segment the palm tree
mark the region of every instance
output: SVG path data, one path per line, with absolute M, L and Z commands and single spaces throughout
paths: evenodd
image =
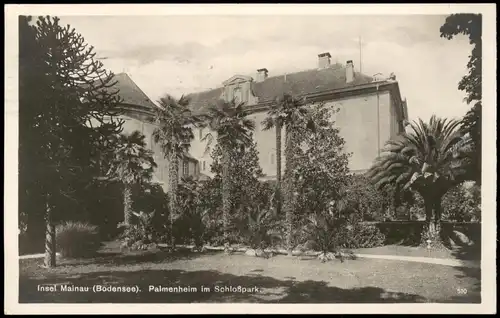
M 169 166 L 169 184 L 170 236 L 172 249 L 175 245 L 175 239 L 173 229 L 173 224 L 178 212 L 177 192 L 179 180 L 179 158 L 189 151 L 194 135 L 192 130 L 192 126 L 197 123 L 197 119 L 192 114 L 189 108 L 189 99 L 183 96 L 178 100 L 168 94 L 159 101 L 160 106 L 156 110 L 156 123 L 160 126 L 154 130 L 153 135 L 155 143 L 159 143 L 163 154 L 168 158 Z
M 383 152 L 374 162 L 367 175 L 378 188 L 388 184 L 393 184 L 398 191 L 414 190 L 420 194 L 424 200 L 426 217 L 426 225 L 422 238 L 423 242 L 430 240 L 435 247 L 441 245 L 440 235 L 441 207 L 441 200 L 444 194 L 452 187 L 463 182 L 466 178 L 467 167 L 470 163 L 469 159 L 471 139 L 463 134 L 459 129 L 460 121 L 443 119 L 432 116 L 428 124 L 420 120 L 409 125 L 413 131 L 409 133 L 404 133 L 387 142 Z
M 283 119 L 285 115 L 283 104 L 278 101 L 272 105 L 267 114 L 268 115 L 262 123 L 264 126 L 264 130 L 269 130 L 275 127 L 275 132 L 276 144 L 275 148 L 276 152 L 276 179 L 275 200 L 276 208 L 275 212 L 278 216 L 281 212 L 281 146 Z
M 306 100 L 297 98 L 289 94 L 283 94 L 283 96 L 277 98 L 275 103 L 268 113 L 268 117 L 264 122 L 265 129 L 269 129 L 275 126 L 277 135 L 276 140 L 276 153 L 277 161 L 281 159 L 281 127 L 284 126 L 286 131 L 285 140 L 285 153 L 286 165 L 284 183 L 284 204 L 286 223 L 287 250 L 290 256 L 292 252 L 293 224 L 295 201 L 294 172 L 294 158 L 299 145 L 298 138 L 300 134 L 298 131 L 302 128 L 314 130 L 314 124 L 309 107 L 304 107 Z M 281 182 L 279 178 L 281 177 L 281 160 L 277 167 L 277 185 L 279 192 L 281 189 Z M 282 196 L 278 195 L 278 201 Z
M 234 102 L 228 102 L 220 101 L 209 108 L 208 123 L 209 130 L 217 134 L 216 140 L 222 149 L 222 192 L 224 239 L 224 244 L 229 244 L 229 218 L 232 208 L 230 168 L 231 164 L 230 159 L 230 153 L 235 149 L 243 151 L 248 146 L 252 143 L 252 133 L 255 128 L 255 123 L 251 120 L 245 117 L 247 115 L 243 108 L 242 103 L 236 105 Z M 215 137 L 209 131 L 202 140 L 207 141 L 206 153 L 209 149 Z
M 135 184 L 150 181 L 156 164 L 153 158 L 153 153 L 147 147 L 145 140 L 145 136 L 138 131 L 134 131 L 130 135 L 122 134 L 118 135 L 116 139 L 116 148 L 112 154 L 112 158 L 110 163 L 110 167 L 106 175 L 122 182 L 124 188 L 123 193 L 124 215 L 124 225 L 128 226 L 131 222 L 132 212 L 132 186 Z

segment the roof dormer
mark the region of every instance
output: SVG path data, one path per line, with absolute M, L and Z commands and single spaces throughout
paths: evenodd
M 222 83 L 224 87 L 223 94 L 223 99 L 227 102 L 234 100 L 237 104 L 241 103 L 248 104 L 246 105 L 255 103 L 255 98 L 251 91 L 251 85 L 253 81 L 253 77 L 242 75 L 235 75 L 230 78 Z

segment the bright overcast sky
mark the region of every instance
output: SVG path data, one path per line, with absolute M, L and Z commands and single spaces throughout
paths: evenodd
M 220 86 L 221 82 L 236 74 L 253 75 L 257 69 L 266 67 L 270 76 L 317 67 L 317 53 L 331 52 L 332 62 L 352 60 L 359 71 L 360 55 L 358 37 L 362 38 L 362 72 L 368 75 L 379 73 L 389 75 L 392 71 L 396 74 L 402 94 L 408 101 L 410 119 L 422 118 L 426 120 L 433 114 L 445 117 L 461 117 L 470 107 L 463 102 L 464 94 L 456 88 L 462 76 L 466 74 L 466 66 L 471 49 L 467 38 L 463 36 L 451 40 L 441 39 L 439 29 L 447 16 L 431 15 L 416 15 L 394 16 L 165 16 L 100 16 L 73 17 L 61 16 L 61 22 L 73 26 L 95 49 L 98 56 L 107 58 L 102 63 L 115 73 L 126 71 L 153 101 L 166 93 L 176 96 Z

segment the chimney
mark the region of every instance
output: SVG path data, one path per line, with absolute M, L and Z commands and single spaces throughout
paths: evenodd
M 353 62 L 352 60 L 348 60 L 346 63 L 346 83 L 349 83 L 353 81 L 354 79 L 354 67 Z
M 256 82 L 263 82 L 268 76 L 268 70 L 266 68 L 262 68 L 257 70 Z
M 330 53 L 326 52 L 318 55 L 318 68 L 320 68 L 321 69 L 330 67 L 331 62 L 330 60 L 331 56 Z

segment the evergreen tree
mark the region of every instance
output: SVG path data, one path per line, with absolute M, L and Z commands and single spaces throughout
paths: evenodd
M 49 267 L 55 266 L 55 213 L 61 213 L 61 200 L 65 197 L 75 201 L 75 193 L 79 192 L 84 184 L 92 181 L 98 170 L 100 152 L 105 150 L 106 143 L 109 137 L 121 131 L 122 122 L 115 119 L 119 112 L 118 105 L 121 101 L 114 86 L 113 75 L 104 69 L 102 63 L 94 59 L 93 47 L 86 44 L 84 38 L 69 26 L 61 26 L 57 17 L 39 17 L 35 24 L 31 24 L 31 18 L 21 16 L 19 22 L 20 35 L 19 52 L 20 71 L 19 96 L 20 138 L 19 161 L 21 210 L 39 222 L 40 209 L 44 209 L 46 227 L 46 253 L 45 264 Z M 28 196 L 36 199 L 31 202 L 25 202 Z M 36 227 L 30 222 L 28 229 Z

